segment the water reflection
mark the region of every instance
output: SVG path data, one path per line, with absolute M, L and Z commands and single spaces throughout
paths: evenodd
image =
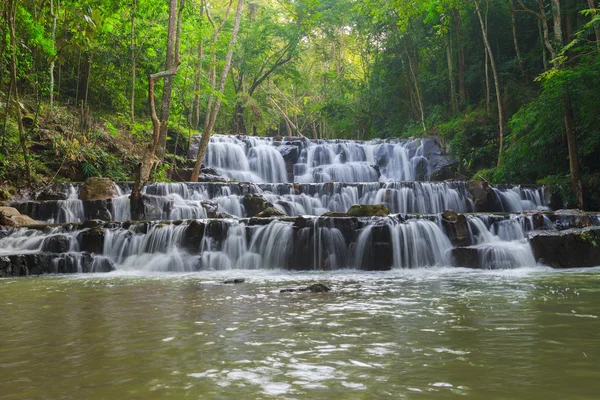
M 492 272 L 468 271 L 453 269 L 425 269 L 365 274 L 357 272 L 313 273 L 301 274 L 267 271 L 246 272 L 246 284 L 223 285 L 224 273 L 178 275 L 45 277 L 32 279 L 0 280 L 0 332 L 0 373 L 4 383 L 1 398 L 146 398 L 380 398 L 452 397 L 462 395 L 473 398 L 594 398 L 600 387 L 598 360 L 600 353 L 600 274 L 595 270 L 560 273 L 538 268 Z M 328 282 L 335 290 L 324 294 L 278 293 L 280 288 L 300 286 L 315 280 Z

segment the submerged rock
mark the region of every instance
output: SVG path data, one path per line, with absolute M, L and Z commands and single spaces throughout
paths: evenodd
M 80 200 L 104 200 L 111 199 L 118 196 L 118 190 L 116 186 L 112 180 L 108 178 L 91 177 L 87 179 L 81 188 L 79 195 Z
M 331 289 L 330 287 L 322 283 L 316 283 L 305 287 L 297 288 L 285 288 L 280 290 L 280 293 L 303 292 L 316 293 L 318 293 L 328 292 L 332 290 Z
M 245 282 L 245 279 L 243 278 L 231 278 L 233 279 L 228 279 L 222 282 L 225 284 L 240 284 Z
M 351 206 L 347 213 L 348 216 L 360 217 L 381 216 L 385 216 L 390 214 L 390 210 L 384 204 L 365 205 L 359 204 L 361 205 L 355 205 Z

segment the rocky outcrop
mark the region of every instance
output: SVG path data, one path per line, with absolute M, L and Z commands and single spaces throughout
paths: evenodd
M 37 194 L 35 198 L 40 201 L 53 200 L 67 200 L 68 196 L 67 190 L 64 183 L 55 183 L 41 189 Z
M 535 258 L 538 262 L 556 268 L 565 268 L 588 267 L 600 266 L 600 227 L 589 227 L 581 229 L 569 229 L 561 231 L 541 231 L 530 233 L 528 238 Z
M 80 189 L 79 198 L 82 200 L 104 200 L 111 199 L 118 196 L 118 189 L 112 180 L 108 178 L 91 177 L 87 179 Z
M 382 204 L 376 204 L 374 205 L 354 205 L 347 211 L 347 216 L 360 217 L 385 216 L 390 214 L 390 210 L 386 206 Z
M 28 216 L 27 215 L 23 215 L 16 209 L 12 207 L 0 207 L 0 226 L 13 227 L 23 227 L 40 224 L 40 222 L 36 221 Z

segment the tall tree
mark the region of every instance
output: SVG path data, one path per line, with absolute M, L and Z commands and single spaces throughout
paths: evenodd
M 219 110 L 222 101 L 219 95 L 212 105 L 209 99 L 209 106 L 207 109 L 207 115 L 204 130 L 202 134 L 193 170 L 191 176 L 191 181 L 196 182 L 198 179 L 202 164 L 215 123 Z M 239 30 L 242 16 L 243 4 L 243 0 L 238 0 L 236 15 L 232 32 L 232 36 L 229 45 L 225 60 L 225 64 L 221 72 L 218 89 L 218 93 L 223 94 L 232 59 L 234 48 Z

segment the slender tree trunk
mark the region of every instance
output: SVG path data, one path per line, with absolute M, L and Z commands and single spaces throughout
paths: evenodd
M 484 60 L 485 82 L 485 93 L 486 107 L 486 111 L 487 115 L 491 115 L 490 102 L 490 95 L 489 72 L 489 57 L 487 48 L 486 48 L 484 44 Z
M 520 50 L 518 39 L 517 29 L 516 14 L 513 0 L 509 0 L 510 4 L 511 12 L 511 19 L 512 29 L 513 41 L 516 55 L 522 75 L 527 81 L 527 75 L 525 71 L 524 65 Z
M 451 43 L 450 38 L 450 34 L 448 33 L 444 36 L 446 51 L 447 61 L 448 67 L 449 83 L 451 103 L 453 113 L 458 113 L 458 107 L 456 95 L 455 90 L 454 80 L 453 65 Z
M 131 16 L 131 41 L 130 45 L 131 49 L 132 79 L 131 93 L 130 100 L 130 123 L 133 128 L 135 121 L 135 99 L 136 77 L 136 61 L 135 30 L 135 20 L 137 9 L 137 0 L 133 0 Z
M 549 36 L 549 31 L 548 22 L 546 16 L 546 12 L 544 7 L 543 0 L 538 0 L 538 4 L 540 11 L 539 17 L 542 25 L 542 28 L 544 43 L 549 52 L 554 63 L 557 55 L 555 50 L 550 41 Z M 562 36 L 562 32 L 560 35 Z
M 544 41 L 544 33 L 543 35 L 541 20 L 538 20 L 538 28 L 541 45 L 542 57 L 544 71 L 548 71 L 548 64 L 546 52 L 546 49 Z
M 198 129 L 200 121 L 200 84 L 202 72 L 203 64 L 202 66 L 203 56 L 203 43 L 200 39 L 198 46 L 198 57 L 195 74 L 194 81 L 194 97 L 192 111 L 192 125 L 194 129 Z
M 495 87 L 496 97 L 498 110 L 499 130 L 499 145 L 498 166 L 501 165 L 504 140 L 504 123 L 502 101 L 500 91 L 499 80 L 494 56 L 488 40 L 486 29 L 479 5 L 478 0 L 473 0 L 481 27 L 483 36 L 484 44 L 488 52 L 490 62 L 492 69 Z
M 575 128 L 574 115 L 570 100 L 570 96 L 567 89 L 567 93 L 563 97 L 563 105 L 565 113 L 565 124 L 567 139 L 571 180 L 573 190 L 577 201 L 577 205 L 579 209 L 584 210 L 583 186 L 581 179 L 581 169 L 578 156 L 578 148 L 576 139 Z
M 409 69 L 412 77 L 419 109 L 420 117 L 424 134 L 427 135 L 427 130 L 425 120 L 424 110 L 423 103 L 421 98 L 419 86 L 415 71 L 414 70 L 412 59 L 408 51 L 405 42 L 404 44 L 405 52 L 407 56 L 408 60 Z
M 3 126 L 2 137 L 1 152 L 6 155 L 7 154 L 6 147 L 7 125 L 9 114 L 9 107 L 11 99 L 13 81 L 11 76 L 11 78 L 9 82 L 9 88 L 6 94 L 5 111 Z
M 29 161 L 27 145 L 27 140 L 24 127 L 19 99 L 17 81 L 17 62 L 16 27 L 16 12 L 18 0 L 9 0 L 9 18 L 8 22 L 9 26 L 9 32 L 11 51 L 11 56 L 10 60 L 11 64 L 11 75 L 13 96 L 15 113 L 19 132 L 20 144 L 23 156 L 27 181 L 31 183 L 31 171 Z
M 179 65 L 179 49 L 178 47 L 179 39 L 174 36 L 179 36 L 180 31 L 175 24 L 169 24 L 169 28 L 168 37 L 173 37 L 173 40 L 167 40 L 167 54 L 172 53 L 173 57 L 171 69 L 149 75 L 148 84 L 148 91 L 149 105 L 153 129 L 152 141 L 149 144 L 143 156 L 141 161 L 136 168 L 135 179 L 130 198 L 130 203 L 132 219 L 139 219 L 143 217 L 144 213 L 144 206 L 142 200 L 142 190 L 145 183 L 149 180 L 152 170 L 161 160 L 157 155 L 161 137 L 161 122 L 156 112 L 155 99 L 155 85 L 157 80 L 161 78 L 171 78 L 177 74 L 177 69 Z M 173 14 L 180 16 L 186 0 L 181 0 L 181 7 L 178 14 L 177 5 L 177 0 L 171 0 L 170 15 L 170 20 L 173 19 Z
M 156 151 L 156 156 L 160 161 L 164 160 L 166 149 L 166 145 L 168 130 L 168 126 L 170 114 L 172 89 L 174 75 L 164 76 L 164 84 L 162 98 L 160 125 L 160 132 L 158 144 Z M 168 25 L 167 49 L 166 60 L 166 70 L 172 70 L 176 67 L 176 49 L 177 45 L 176 43 L 181 21 L 181 13 L 185 0 L 181 1 L 182 5 L 179 9 L 177 0 L 170 0 L 170 15 Z
M 214 126 L 221 102 L 221 98 L 219 96 L 215 101 L 212 110 L 207 110 L 207 122 L 204 129 L 199 146 L 194 168 L 192 172 L 191 181 L 196 182 L 198 178 L 202 164 Z M 225 63 L 220 78 L 218 91 L 222 94 L 224 91 L 226 81 L 231 65 L 234 47 L 236 42 L 242 16 L 243 4 L 243 0 L 238 0 L 236 15 L 231 38 L 226 56 Z M 208 119 L 208 115 L 210 115 L 210 119 Z
M 466 66 L 465 59 L 464 39 L 462 31 L 462 19 L 460 14 L 460 10 L 457 8 L 455 9 L 456 23 L 456 27 L 459 56 L 458 65 L 458 74 L 459 96 L 459 100 L 462 108 L 466 103 L 467 97 L 465 81 Z
M 49 89 L 50 95 L 49 93 L 50 99 L 49 97 L 50 103 L 50 109 L 54 108 L 54 87 L 55 81 L 54 77 L 55 61 L 56 56 L 52 56 L 49 69 L 50 85 Z M 51 35 L 52 45 L 54 49 L 55 47 L 57 18 L 54 7 L 54 0 L 50 0 L 50 11 L 52 18 L 52 30 Z

